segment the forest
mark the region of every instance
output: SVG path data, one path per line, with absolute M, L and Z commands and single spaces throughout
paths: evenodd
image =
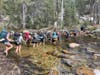
M 5 20 L 3 21 L 6 21 L 4 26 L 10 27 L 21 28 L 25 28 L 38 29 L 52 26 L 56 25 L 61 28 L 63 28 L 69 26 L 84 25 L 82 24 L 91 25 L 100 24 L 100 12 L 99 8 L 100 6 L 100 1 L 98 0 L 0 0 L 0 20 L 1 22 L 4 18 Z
M 0 75 L 100 75 L 100 0 L 0 0 Z

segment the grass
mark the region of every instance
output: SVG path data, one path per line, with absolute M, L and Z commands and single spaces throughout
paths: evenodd
M 47 45 L 49 44 L 46 45 L 41 45 L 37 47 L 32 48 L 34 47 L 28 47 L 24 45 L 22 46 L 21 55 L 22 58 L 28 58 L 28 60 L 30 60 L 34 65 L 34 63 L 41 67 L 48 69 L 50 69 L 57 64 L 58 58 L 49 54 L 46 53 L 48 52 L 53 53 L 51 52 L 55 53 L 56 51 L 56 54 L 62 53 L 59 51 L 63 49 L 58 46 L 50 45 L 51 44 Z M 19 60 L 19 56 L 17 56 L 15 52 L 15 48 L 14 47 L 11 51 L 10 49 L 10 55 L 9 53 L 10 58 L 13 58 L 17 60 L 18 58 Z M 6 49 L 4 48 L 6 47 L 2 44 L 0 44 L 0 48 Z
M 29 57 L 29 60 L 32 61 L 32 62 L 37 64 L 37 65 L 47 69 L 50 69 L 57 64 L 58 58 L 55 57 L 51 55 L 48 55 L 47 52 L 55 52 L 60 53 L 60 50 L 59 52 L 60 48 L 59 49 L 55 46 L 51 45 L 41 45 L 38 47 L 34 47 L 36 48 L 30 47 L 29 48 L 24 46 L 23 46 L 22 50 L 21 57 Z
M 45 45 L 41 45 L 38 47 L 32 48 L 34 47 L 28 47 L 24 45 L 23 44 L 21 54 L 19 57 L 15 52 L 15 48 L 11 49 L 9 54 L 8 58 L 13 59 L 15 59 L 13 60 L 17 63 L 15 64 L 19 64 L 20 62 L 20 57 L 23 58 L 28 59 L 26 60 L 25 61 L 27 64 L 23 64 L 25 67 L 29 67 L 30 64 L 30 67 L 34 65 L 35 63 L 36 67 L 39 67 L 43 69 L 44 70 L 38 71 L 35 72 L 40 75 L 46 75 L 44 74 L 48 75 L 47 74 L 52 68 L 56 67 L 59 61 L 59 58 L 55 57 L 57 56 L 52 56 L 52 55 L 47 53 L 51 52 L 49 53 L 54 53 L 58 54 L 62 52 L 61 51 L 59 51 L 63 49 L 57 46 L 52 45 L 48 44 L 50 45 L 47 44 Z M 0 44 L 1 47 L 0 48 L 4 47 L 3 48 L 4 50 L 5 46 L 2 44 Z M 27 63 L 28 62 L 30 61 L 32 63 Z

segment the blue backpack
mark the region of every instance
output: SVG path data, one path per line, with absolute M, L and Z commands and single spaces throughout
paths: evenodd
M 58 36 L 57 32 L 53 32 L 52 36 L 53 38 L 57 38 Z
M 8 33 L 6 30 L 2 30 L 0 33 L 0 39 L 5 38 L 6 38 L 6 37 Z

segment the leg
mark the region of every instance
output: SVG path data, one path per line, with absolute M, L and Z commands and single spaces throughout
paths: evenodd
M 35 43 L 33 43 L 33 49 L 35 47 Z
M 8 51 L 6 50 L 3 52 L 7 54 L 5 55 L 8 56 Z M 8 49 L 9 48 L 6 44 L 6 49 Z
M 19 45 L 18 49 L 18 53 L 21 54 L 21 45 Z
M 36 42 L 35 47 L 38 47 L 38 43 L 37 44 Z
M 19 51 L 18 53 L 19 46 L 16 46 L 16 52 L 18 55 Z
M 13 45 L 9 43 L 7 43 L 6 46 L 6 51 L 5 49 L 6 57 L 8 55 L 8 51 L 12 48 L 13 48 Z

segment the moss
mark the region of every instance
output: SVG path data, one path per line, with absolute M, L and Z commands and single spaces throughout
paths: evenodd
M 47 52 L 54 52 L 57 51 L 58 54 L 60 52 L 56 46 L 53 46 L 53 45 L 44 45 L 44 46 L 42 45 L 38 47 L 32 48 L 32 47 L 28 48 L 27 47 L 23 47 L 23 49 L 22 49 L 21 57 L 27 57 L 27 56 L 30 56 L 30 60 L 34 63 L 36 63 L 39 66 L 43 67 L 43 68 L 50 68 L 55 65 L 57 62 L 55 62 L 57 60 L 57 58 L 51 55 L 48 55 Z M 55 62 L 55 63 L 54 63 Z

